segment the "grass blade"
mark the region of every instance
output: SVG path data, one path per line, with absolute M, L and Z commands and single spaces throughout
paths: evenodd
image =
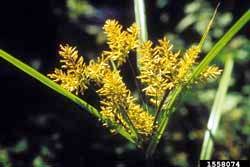
M 243 14 L 240 18 L 228 31 L 214 46 L 192 73 L 189 83 L 193 80 L 197 78 L 199 75 L 215 57 L 236 34 L 250 19 L 250 10 L 249 10 Z M 166 109 L 161 112 L 164 112 L 160 119 L 159 125 L 155 133 L 152 137 L 149 144 L 147 149 L 146 154 L 147 157 L 151 157 L 155 151 L 156 148 L 166 128 L 168 121 L 170 113 L 174 111 L 173 110 L 175 102 L 181 93 L 184 88 L 180 86 L 173 90 L 169 95 L 167 99 Z
M 118 133 L 119 133 L 124 137 L 133 143 L 135 143 L 135 142 L 131 137 L 130 135 L 123 127 L 116 125 L 111 122 L 107 120 L 103 120 L 103 119 L 97 109 L 92 106 L 80 98 L 66 90 L 56 83 L 47 77 L 31 67 L 12 56 L 6 52 L 0 49 L 0 57 L 1 57 L 7 61 L 32 77 L 36 79 L 45 85 L 62 95 L 66 97 L 83 108 L 89 112 L 94 116 L 103 121 L 110 127 L 114 127 Z
M 208 160 L 211 158 L 213 147 L 213 140 L 212 136 L 215 136 L 218 128 L 219 123 L 222 113 L 222 108 L 229 84 L 233 67 L 233 60 L 231 55 L 227 55 L 229 56 L 227 57 L 225 67 L 219 86 L 212 108 L 208 122 L 207 127 L 204 138 L 201 152 L 200 157 L 201 160 Z

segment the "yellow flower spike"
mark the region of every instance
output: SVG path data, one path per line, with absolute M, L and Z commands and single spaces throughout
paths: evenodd
M 180 61 L 178 66 L 178 72 L 175 78 L 176 85 L 177 84 L 186 84 L 190 76 L 189 75 L 191 71 L 196 63 L 196 61 L 201 50 L 199 46 L 193 45 L 185 52 L 183 57 Z
M 103 52 L 103 56 L 107 57 L 109 60 L 114 62 L 117 67 L 121 66 L 124 62 L 125 63 L 128 56 L 129 52 L 137 47 L 139 43 L 138 36 L 138 31 L 139 33 L 138 27 L 134 24 L 125 31 L 122 31 L 122 26 L 115 20 L 107 20 L 103 28 L 107 37 L 107 44 L 109 45 L 110 51 L 105 51 Z
M 196 82 L 198 81 L 203 83 L 208 81 L 209 80 L 216 79 L 220 74 L 221 76 L 222 71 L 223 70 L 219 69 L 220 68 L 214 65 L 213 65 L 208 67 L 204 70 L 205 71 L 201 73 L 199 78 L 198 78 Z
M 152 46 L 152 42 L 148 41 L 141 45 L 139 49 L 140 57 L 139 61 L 140 65 L 140 70 L 141 74 L 138 77 L 144 85 L 146 87 L 142 90 L 144 90 L 146 94 L 147 95 L 151 97 L 150 101 L 157 105 L 158 105 L 162 98 L 166 90 L 170 90 L 175 86 L 174 83 L 173 77 L 176 73 L 177 68 L 176 70 L 178 60 L 179 52 L 174 54 L 171 50 L 173 46 L 172 46 L 165 36 L 163 39 L 158 40 L 159 44 L 159 45 L 153 48 Z
M 63 64 L 61 66 L 62 70 L 60 69 L 55 69 L 54 73 L 50 74 L 48 74 L 49 77 L 56 82 L 58 82 L 62 87 L 71 92 L 75 92 L 76 94 L 81 93 L 82 95 L 87 88 L 88 80 L 85 74 L 85 70 L 86 66 L 84 63 L 84 61 L 83 57 L 79 56 L 76 47 L 72 47 L 68 45 L 60 45 L 59 55 L 61 56 L 61 60 L 59 61 Z
M 109 65 L 106 61 L 103 56 L 99 57 L 98 57 L 96 61 L 92 60 L 90 60 L 89 64 L 86 68 L 86 72 L 85 72 L 88 76 L 89 79 L 93 81 L 98 85 L 102 85 L 102 80 L 107 72 L 108 71 L 110 70 L 110 66 Z
M 152 116 L 147 112 L 142 109 L 139 105 L 135 103 L 136 100 L 132 97 L 130 92 L 126 87 L 122 80 L 121 75 L 120 77 L 119 71 L 110 71 L 104 76 L 103 81 L 103 85 L 97 92 L 100 96 L 102 98 L 101 105 L 101 109 L 102 109 L 101 113 L 104 117 L 109 119 L 115 122 L 119 122 L 127 129 L 129 129 L 129 126 L 123 115 L 122 115 L 120 110 L 125 110 L 134 127 L 135 127 L 139 134 L 146 136 L 150 135 L 152 133 L 153 127 L 153 116 Z
M 127 33 L 128 31 L 126 42 L 128 46 L 128 50 L 131 50 L 137 48 L 139 46 L 139 42 L 138 38 L 139 30 L 138 26 L 135 23 L 127 29 Z

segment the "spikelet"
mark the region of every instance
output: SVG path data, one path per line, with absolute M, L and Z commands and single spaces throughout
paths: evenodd
M 193 45 L 185 52 L 183 58 L 179 61 L 178 68 L 178 72 L 176 76 L 175 77 L 175 83 L 178 84 L 186 84 L 189 78 L 193 68 L 196 63 L 196 61 L 200 52 L 200 47 L 195 45 Z
M 201 82 L 199 83 L 205 83 L 210 80 L 216 79 L 220 74 L 221 76 L 222 71 L 223 70 L 219 69 L 220 68 L 214 65 L 210 66 L 209 66 L 203 71 L 195 82 L 197 83 Z
M 75 92 L 76 94 L 80 93 L 84 94 L 83 93 L 87 88 L 88 80 L 85 74 L 85 71 L 86 65 L 85 65 L 83 57 L 79 56 L 76 47 L 72 47 L 68 45 L 62 46 L 64 45 L 60 45 L 59 55 L 61 56 L 61 60 L 60 61 L 62 65 L 61 64 L 61 69 L 55 69 L 54 73 L 50 74 L 48 74 L 49 77 L 56 82 L 58 82 L 62 87 L 71 92 Z
M 137 130 L 141 135 L 148 136 L 152 133 L 154 117 L 149 114 L 149 113 L 145 111 L 137 104 L 136 105 L 136 101 L 129 90 L 126 87 L 119 73 L 119 71 L 110 71 L 105 74 L 105 75 L 103 79 L 103 85 L 97 92 L 100 96 L 102 98 L 101 103 L 101 114 L 106 118 L 123 126 L 125 127 L 123 128 L 129 129 L 129 125 L 128 124 L 125 120 L 121 113 L 121 110 L 124 110 L 127 114 L 132 123 Z
M 110 66 L 106 60 L 105 60 L 103 56 L 99 57 L 98 56 L 97 60 L 90 60 L 89 64 L 86 69 L 86 73 L 87 73 L 89 79 L 98 85 L 101 86 L 103 82 L 102 81 L 104 77 L 107 72 L 108 71 L 110 70 Z
M 152 98 L 149 100 L 157 105 L 161 100 L 163 95 L 166 90 L 170 90 L 174 87 L 173 74 L 175 74 L 178 57 L 179 53 L 173 53 L 171 50 L 172 46 L 168 40 L 164 37 L 163 39 L 158 40 L 159 44 L 159 45 L 154 48 L 152 46 L 152 42 L 150 41 L 145 42 L 138 50 L 140 55 L 139 61 L 140 67 L 140 76 L 138 76 L 138 77 L 145 86 L 143 90 L 146 94 Z
M 114 62 L 117 67 L 121 66 L 124 62 L 125 63 L 128 56 L 129 52 L 137 47 L 139 43 L 138 38 L 138 27 L 134 24 L 125 31 L 122 30 L 123 27 L 115 20 L 107 20 L 103 28 L 107 37 L 107 43 L 109 46 L 110 50 L 108 51 L 103 51 L 103 56 L 107 57 L 107 59 Z

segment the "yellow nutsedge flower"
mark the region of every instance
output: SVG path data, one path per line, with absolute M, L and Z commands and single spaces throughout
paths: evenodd
M 102 98 L 101 105 L 101 109 L 102 109 L 101 113 L 104 117 L 109 119 L 114 122 L 118 123 L 128 129 L 128 125 L 124 118 L 122 117 L 121 110 L 123 110 L 127 113 L 129 118 L 134 126 L 140 134 L 147 136 L 151 134 L 153 129 L 153 125 L 154 117 L 149 114 L 149 113 L 145 111 L 137 104 L 136 104 L 135 100 L 133 96 L 131 96 L 131 92 L 127 89 L 119 73 L 119 71 L 108 71 L 110 72 L 106 73 L 103 79 L 103 85 L 97 92 Z
M 203 82 L 207 82 L 209 80 L 216 79 L 222 72 L 222 70 L 218 67 L 214 65 L 207 67 L 200 75 L 196 82 L 198 81 Z
M 50 74 L 47 75 L 56 82 L 58 82 L 62 87 L 71 92 L 75 92 L 76 94 L 80 93 L 84 94 L 83 93 L 87 88 L 88 80 L 85 74 L 85 70 L 86 66 L 84 62 L 84 59 L 78 55 L 78 50 L 77 52 L 76 47 L 71 47 L 68 45 L 62 46 L 64 45 L 60 45 L 59 55 L 63 58 L 59 61 L 62 63 L 61 68 L 63 69 L 55 69 L 54 73 Z
M 191 71 L 196 63 L 196 61 L 200 52 L 201 51 L 200 46 L 193 45 L 185 52 L 183 57 L 180 61 L 178 65 L 178 73 L 175 77 L 175 80 L 176 84 L 184 84 L 188 81 Z
M 110 60 L 114 62 L 118 67 L 124 63 L 125 63 L 128 56 L 129 52 L 137 47 L 139 43 L 138 36 L 138 31 L 139 33 L 138 27 L 134 24 L 125 31 L 122 30 L 123 27 L 115 20 L 107 20 L 103 28 L 107 37 L 107 43 L 109 46 L 110 50 L 108 51 L 104 51 L 103 54 L 106 57 Z
M 126 39 L 127 49 L 130 50 L 137 48 L 139 45 L 138 34 L 139 36 L 139 30 L 138 26 L 134 23 L 128 28 L 127 29 L 127 37 Z
M 109 46 L 109 50 L 103 52 L 101 56 L 95 60 L 91 60 L 88 65 L 85 64 L 83 57 L 79 56 L 76 47 L 72 47 L 68 45 L 60 45 L 60 49 L 59 54 L 61 58 L 61 69 L 57 69 L 51 74 L 47 75 L 67 90 L 77 94 L 85 91 L 90 83 L 95 82 L 98 88 L 97 92 L 101 99 L 100 104 L 100 112 L 104 119 L 108 119 L 115 124 L 123 126 L 129 132 L 133 127 L 143 137 L 148 137 L 153 133 L 154 125 L 154 117 L 140 106 L 127 88 L 121 77 L 119 72 L 116 67 L 120 67 L 126 60 L 130 51 L 137 49 L 140 55 L 138 59 L 140 74 L 137 78 L 139 78 L 144 87 L 143 90 L 153 104 L 158 107 L 163 98 L 163 96 L 177 86 L 189 84 L 190 75 L 196 62 L 201 49 L 201 45 L 194 45 L 186 51 L 181 58 L 180 52 L 174 53 L 169 40 L 165 37 L 159 40 L 157 46 L 153 46 L 153 42 L 149 41 L 140 44 L 138 38 L 138 27 L 134 24 L 125 30 L 116 20 L 107 20 L 103 28 L 107 37 L 107 43 Z M 204 82 L 210 79 L 214 79 L 221 74 L 221 70 L 215 66 L 210 66 L 203 71 L 195 82 Z M 110 65 L 112 63 L 112 69 Z
M 102 81 L 105 75 L 110 69 L 110 67 L 108 63 L 104 58 L 103 56 L 99 57 L 98 56 L 97 60 L 90 60 L 89 64 L 86 69 L 86 74 L 87 74 L 89 79 L 94 82 L 98 85 L 102 85 L 103 83 L 103 81 Z
M 148 136 L 152 134 L 153 132 L 154 126 L 153 128 L 154 117 L 144 110 L 137 104 L 136 103 L 134 98 L 131 97 L 133 96 L 129 96 L 127 99 L 128 109 L 128 115 L 135 127 L 138 131 L 138 133 L 139 133 L 144 136 Z
M 76 92 L 76 94 L 78 94 L 78 90 L 79 91 L 85 90 L 87 87 L 86 88 L 84 84 L 80 89 L 80 90 L 79 89 L 79 82 L 77 78 L 76 79 L 75 75 L 68 73 L 70 74 L 67 74 L 61 70 L 59 69 L 55 69 L 54 73 L 47 75 L 56 82 L 57 82 L 65 89 L 71 92 L 77 91 Z
M 158 40 L 159 44 L 159 45 L 154 48 L 152 46 L 152 42 L 148 41 L 141 45 L 139 49 L 138 50 L 140 55 L 139 59 L 140 71 L 140 76 L 138 76 L 138 77 L 145 86 L 143 90 L 146 94 L 147 95 L 151 97 L 150 101 L 158 105 L 158 104 L 161 100 L 163 95 L 166 90 L 171 90 L 174 86 L 173 75 L 175 75 L 176 71 L 177 64 L 179 52 L 174 54 L 171 50 L 172 46 L 168 40 L 164 37 L 163 39 Z

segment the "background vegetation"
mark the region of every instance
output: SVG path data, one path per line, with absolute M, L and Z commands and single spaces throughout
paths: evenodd
M 10 66 L 1 59 L 0 64 L 1 111 L 0 124 L 0 161 L 7 166 L 33 166 L 37 167 L 52 166 L 95 166 L 106 165 L 119 167 L 132 166 L 146 166 L 143 151 L 137 149 L 119 136 L 111 135 L 108 130 L 103 129 L 99 122 L 70 102 L 37 82 L 33 79 Z M 106 47 L 105 38 L 101 28 L 106 19 L 113 18 L 118 20 L 124 25 L 130 25 L 134 20 L 133 1 L 121 1 L 66 0 L 66 1 L 15 2 L 15 6 L 7 2 L 1 14 L 3 25 L 0 29 L 0 47 L 23 60 L 45 74 L 52 71 L 57 61 L 57 51 L 59 43 L 68 43 L 78 46 L 81 54 L 88 60 L 94 58 Z M 250 159 L 250 111 L 250 76 L 249 61 L 250 57 L 249 24 L 230 43 L 216 59 L 216 63 L 222 67 L 228 53 L 234 57 L 234 63 L 233 76 L 230 82 L 230 87 L 223 108 L 223 114 L 218 133 L 215 137 L 215 147 L 212 159 Z M 204 87 L 199 87 L 187 93 L 182 99 L 182 104 L 172 118 L 168 130 L 155 155 L 155 166 L 195 166 L 198 161 L 206 125 L 218 85 L 218 81 Z M 214 9 L 218 2 L 205 0 L 184 1 L 156 0 L 146 4 L 149 38 L 154 41 L 158 38 L 167 35 L 178 49 L 187 48 L 190 44 L 198 41 L 208 22 Z M 250 3 L 245 0 L 229 0 L 221 3 L 213 28 L 205 44 L 204 53 L 208 52 L 216 40 L 222 36 L 235 21 L 250 7 Z M 124 66 L 122 71 L 126 72 L 125 79 L 132 90 L 135 84 L 128 67 Z M 93 94 L 90 90 L 83 98 L 95 105 Z

